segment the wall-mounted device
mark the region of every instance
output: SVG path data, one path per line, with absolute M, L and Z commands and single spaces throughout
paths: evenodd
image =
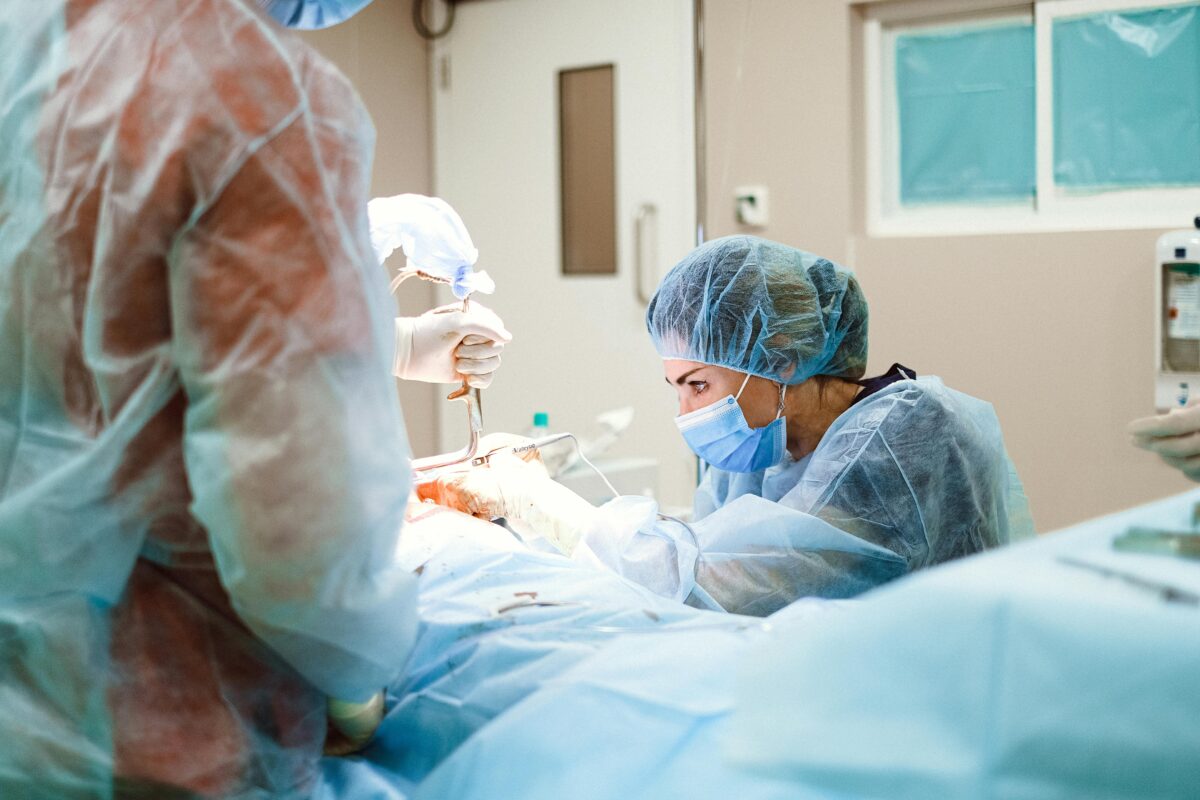
M 755 228 L 765 228 L 769 223 L 769 195 L 767 187 L 762 185 L 736 187 L 735 192 L 735 217 L 738 224 Z
M 1156 360 L 1155 405 L 1159 412 L 1200 402 L 1200 215 L 1193 229 L 1174 231 L 1165 234 L 1158 239 L 1156 251 L 1156 312 L 1155 340 Z

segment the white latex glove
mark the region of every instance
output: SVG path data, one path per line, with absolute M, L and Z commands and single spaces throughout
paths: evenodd
M 1158 454 L 1164 462 L 1178 469 L 1191 479 L 1200 482 L 1200 404 L 1173 410 L 1166 414 L 1134 420 L 1127 428 L 1133 437 L 1135 446 Z
M 511 454 L 503 453 L 493 456 L 487 465 L 439 475 L 431 481 L 417 486 L 417 493 L 420 498 L 485 519 L 500 517 L 520 520 L 549 541 L 564 554 L 570 555 L 582 536 L 595 520 L 597 509 L 569 489 L 551 479 L 539 461 L 527 462 Z M 488 452 L 481 445 L 480 452 Z
M 393 372 L 399 378 L 435 383 L 455 383 L 465 379 L 473 388 L 485 388 L 492 382 L 493 374 L 500 364 L 500 353 L 512 337 L 496 314 L 478 302 L 472 301 L 465 313 L 459 304 L 447 305 L 415 317 L 397 317 L 395 321 L 396 341 Z

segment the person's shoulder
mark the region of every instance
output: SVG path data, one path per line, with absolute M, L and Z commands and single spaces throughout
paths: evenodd
M 935 375 L 922 375 L 914 379 L 899 380 L 862 399 L 853 408 L 922 401 L 950 404 L 957 402 L 984 402 L 967 394 L 948 387 L 941 378 Z
M 348 78 L 296 33 L 275 23 L 246 0 L 165 0 L 176 7 L 180 18 L 160 31 L 159 46 L 169 67 L 156 72 L 170 98 L 157 94 L 161 105 L 173 104 L 177 117 L 187 119 L 188 138 L 205 162 L 228 160 L 235 165 L 240 156 L 279 134 L 285 127 L 297 123 L 312 126 L 323 136 L 337 137 L 339 144 L 356 145 L 371 130 L 369 118 Z
M 369 115 L 354 85 L 337 66 L 295 32 L 268 22 L 277 39 L 283 60 L 287 63 L 294 90 L 301 99 L 311 120 L 327 123 L 326 129 L 339 137 L 357 140 L 368 130 L 373 132 Z
M 913 381 L 914 389 L 920 396 L 949 410 L 959 411 L 967 409 L 980 413 L 994 413 L 991 403 L 967 393 L 947 386 L 938 376 L 923 376 Z
M 155 40 L 153 72 L 154 81 L 177 96 L 180 102 L 199 102 L 198 111 L 210 107 L 221 109 L 220 117 L 241 133 L 251 136 L 267 134 L 283 121 L 313 103 L 314 96 L 321 106 L 344 106 L 351 112 L 356 95 L 350 83 L 337 69 L 294 32 L 275 23 L 248 0 L 153 0 L 153 10 L 138 21 Z
M 260 12 L 239 0 L 101 0 L 71 35 L 91 52 L 92 69 L 112 74 L 116 78 L 109 90 L 109 99 L 120 99 L 119 90 L 126 87 L 139 108 L 149 108 L 162 120 L 175 109 L 174 116 L 210 122 L 214 127 L 223 122 L 254 135 L 299 103 L 294 87 L 295 59 L 287 45 Z
M 297 70 L 298 83 L 313 118 L 328 121 L 337 121 L 341 133 L 357 136 L 363 128 L 370 126 L 370 118 L 355 86 L 341 70 L 324 56 L 289 30 L 287 43 Z
M 985 422 L 990 426 L 995 419 L 995 413 L 990 403 L 945 385 L 940 377 L 929 375 L 910 380 L 899 381 L 864 399 L 851 408 L 849 414 L 857 418 L 859 425 L 882 428 L 897 425 L 919 425 L 934 431 L 941 430 L 948 432 L 966 424 L 975 427 Z

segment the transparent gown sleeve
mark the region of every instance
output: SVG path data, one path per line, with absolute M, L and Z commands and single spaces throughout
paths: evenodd
M 245 158 L 217 198 L 179 239 L 170 264 L 174 344 L 187 397 L 185 455 L 195 514 L 209 532 L 221 579 L 243 621 L 322 691 L 342 699 L 363 701 L 399 672 L 415 635 L 415 578 L 395 565 L 394 554 L 410 489 L 409 451 L 389 369 L 393 310 L 370 246 L 366 216 L 369 122 L 362 114 L 325 113 L 315 104 Z
M 659 517 L 657 503 L 649 498 L 637 496 L 621 496 L 600 507 L 571 555 L 575 561 L 606 568 L 660 595 L 683 602 L 695 588 L 694 578 L 699 552 L 692 530 L 682 522 Z
M 656 504 L 647 498 L 623 497 L 607 503 L 575 552 L 575 560 L 604 566 L 657 593 L 701 607 L 765 616 L 803 596 L 834 598 L 849 597 L 904 573 L 906 565 L 897 554 L 840 530 L 817 517 L 748 494 L 691 524 L 658 517 Z
M 732 613 L 766 616 L 802 597 L 849 598 L 906 573 L 908 564 L 897 554 L 842 530 L 817 517 L 749 493 L 737 498 L 692 525 L 702 546 L 695 582 L 705 595 L 696 594 L 693 604 L 716 605 Z

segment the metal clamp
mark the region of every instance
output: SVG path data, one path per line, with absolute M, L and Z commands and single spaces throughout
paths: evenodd
M 467 407 L 468 435 L 468 444 L 462 449 L 453 453 L 436 455 L 412 460 L 411 467 L 414 473 L 423 473 L 469 461 L 476 456 L 483 424 L 482 417 L 481 396 L 478 389 L 470 387 L 464 377 L 460 387 L 447 396 L 447 400 L 463 400 Z M 394 293 L 403 282 L 412 277 L 418 277 L 436 283 L 450 285 L 449 280 L 420 271 L 408 269 L 400 272 L 391 282 L 389 286 L 390 291 Z M 469 296 L 463 300 L 462 310 L 467 311 L 469 307 Z

